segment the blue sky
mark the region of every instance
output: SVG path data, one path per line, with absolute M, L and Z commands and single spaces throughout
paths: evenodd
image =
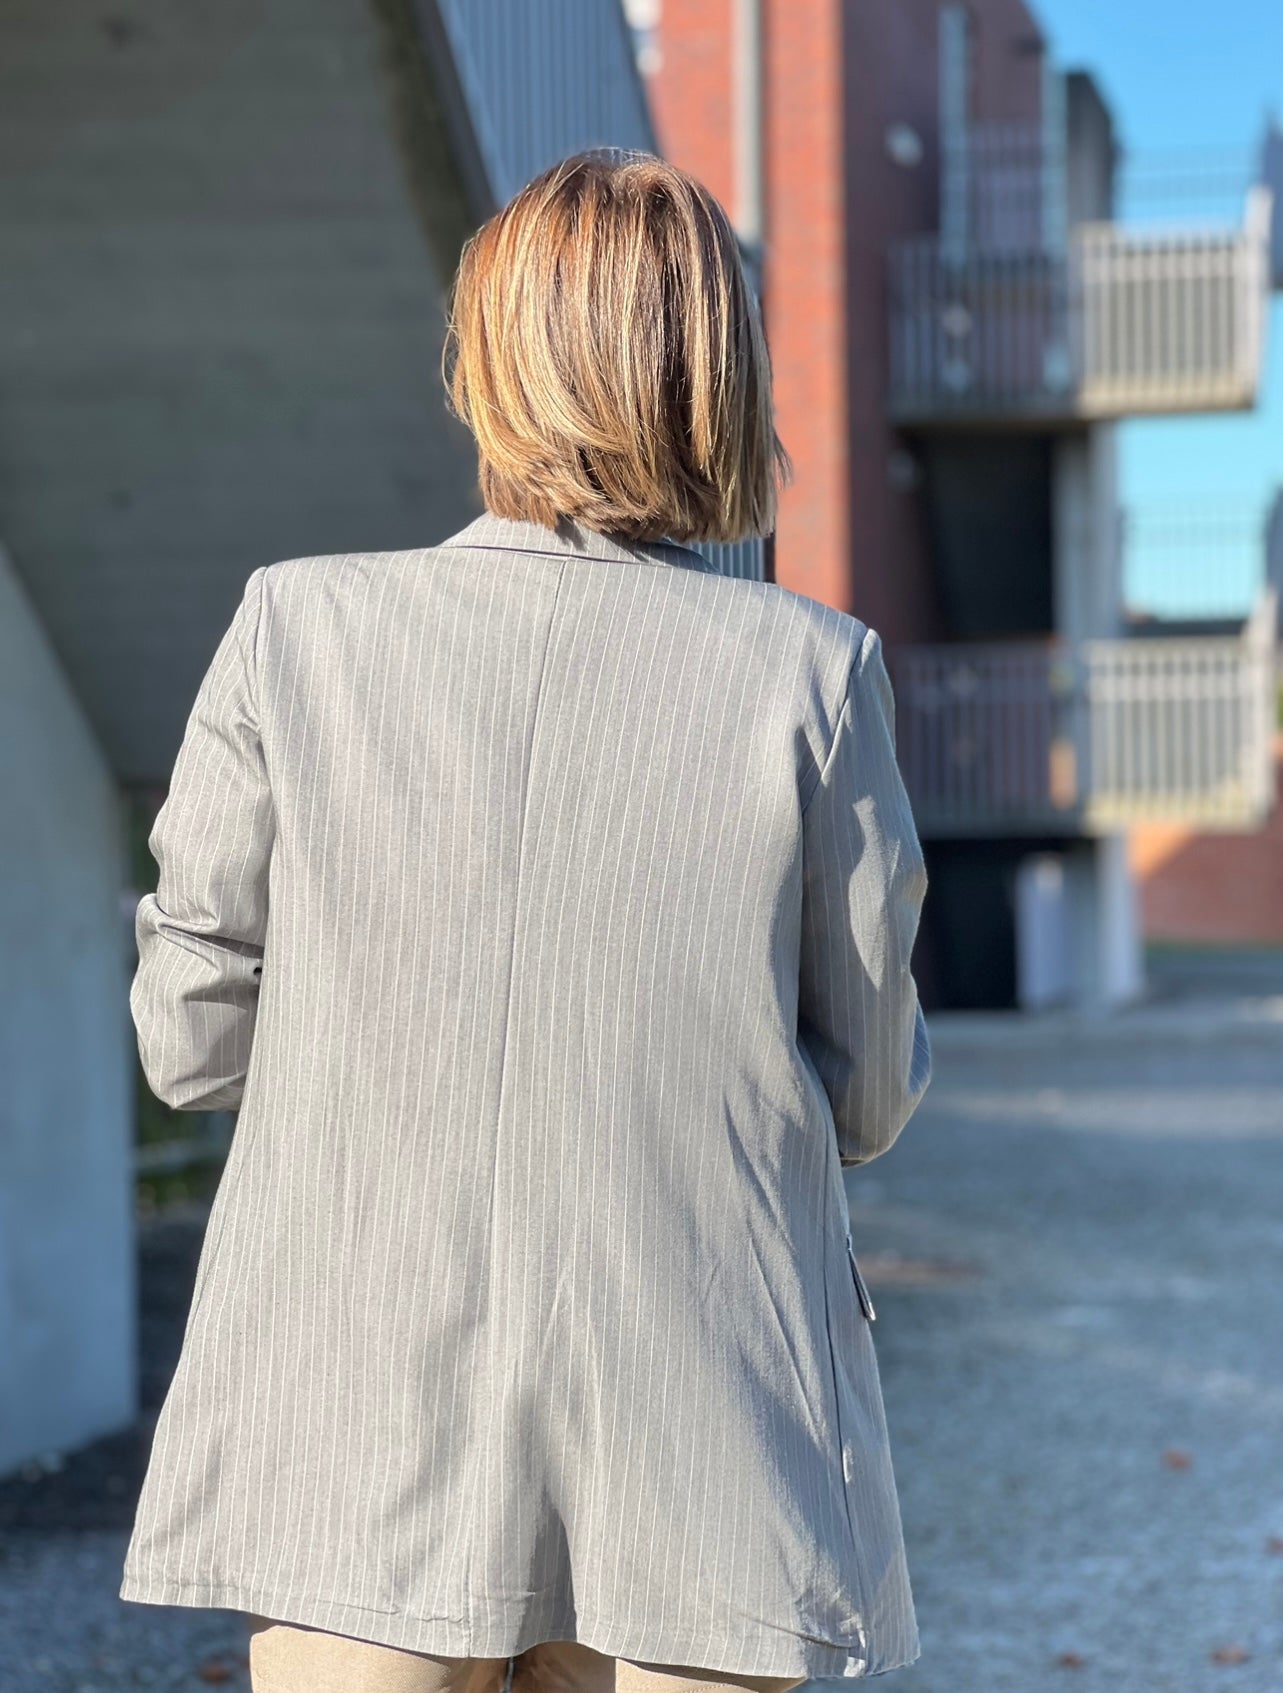
M 1216 153 L 1239 147 L 1254 157 L 1269 109 L 1283 119 L 1283 0 L 1029 0 L 1049 36 L 1055 61 L 1062 67 L 1090 69 L 1109 101 L 1122 143 L 1132 152 L 1203 146 Z M 1125 423 L 1121 432 L 1124 503 L 1149 506 L 1167 496 L 1239 496 L 1262 505 L 1272 487 L 1283 483 L 1283 296 L 1274 296 L 1262 403 L 1254 413 Z

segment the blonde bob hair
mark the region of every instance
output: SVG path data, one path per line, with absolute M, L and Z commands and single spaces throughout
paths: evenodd
M 534 179 L 467 241 L 454 282 L 443 364 L 450 404 L 476 436 L 481 494 L 490 513 L 555 529 L 564 517 L 600 531 L 640 540 L 733 541 L 773 531 L 779 487 L 790 473 L 789 459 L 774 430 L 769 358 L 756 302 L 746 280 L 735 235 L 722 207 L 696 179 L 650 154 L 602 149 L 569 157 Z

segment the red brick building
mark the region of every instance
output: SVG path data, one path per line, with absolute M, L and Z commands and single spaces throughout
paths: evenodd
M 1130 841 L 1131 863 L 1140 883 L 1142 920 L 1145 936 L 1156 941 L 1218 945 L 1283 946 L 1283 734 L 1276 740 L 1276 808 L 1264 829 L 1209 833 L 1181 823 L 1153 824 L 1133 829 Z
M 769 316 L 780 432 L 795 462 L 796 478 L 781 507 L 775 577 L 791 588 L 854 612 L 881 630 L 888 642 L 933 636 L 940 630 L 921 510 L 913 498 L 912 472 L 888 415 L 886 254 L 889 241 L 937 226 L 939 172 L 939 0 L 898 0 L 895 6 L 853 7 L 836 0 L 761 0 L 762 92 L 760 130 L 763 187 L 764 297 Z M 745 8 L 738 0 L 667 0 L 655 10 L 656 63 L 649 80 L 656 125 L 666 156 L 699 175 L 729 208 L 739 209 L 735 35 Z M 975 102 L 994 118 L 1038 120 L 1043 47 L 1037 27 L 1021 0 L 985 0 L 974 42 Z
M 1248 408 L 1257 399 L 1268 291 L 1271 195 L 1259 184 L 1228 212 L 1224 227 L 1131 226 L 1116 218 L 1116 147 L 1110 111 L 1089 75 L 1057 70 L 1033 12 L 1020 0 L 905 0 L 857 7 L 840 0 L 630 0 L 661 148 L 721 196 L 760 264 L 780 431 L 797 472 L 782 502 L 771 571 L 784 586 L 855 613 L 882 633 L 896 686 L 898 746 L 932 874 L 916 968 L 930 1004 L 1118 1003 L 1141 991 L 1139 900 L 1125 832 L 1138 818 L 1256 827 L 1273 802 L 1273 777 L 1260 726 L 1269 704 L 1261 611 L 1204 653 L 1138 635 L 1124 614 L 1114 424 L 1123 416 Z

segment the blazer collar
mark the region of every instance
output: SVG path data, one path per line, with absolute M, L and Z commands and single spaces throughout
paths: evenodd
M 672 566 L 721 575 L 720 567 L 692 547 L 671 541 L 638 541 L 597 531 L 565 518 L 555 531 L 533 522 L 503 518 L 487 512 L 441 545 L 446 547 L 485 550 L 508 550 Z

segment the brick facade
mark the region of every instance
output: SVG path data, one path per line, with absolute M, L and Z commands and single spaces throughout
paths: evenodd
M 1132 830 L 1129 843 L 1131 861 L 1140 887 L 1143 931 L 1147 940 L 1220 944 L 1283 944 L 1283 737 L 1276 742 L 1276 771 L 1278 803 L 1267 825 L 1258 832 L 1202 833 L 1177 825 L 1152 825 Z
M 658 70 L 646 79 L 652 112 L 662 152 L 673 163 L 697 176 L 729 211 L 733 212 L 734 190 L 732 53 L 733 0 L 668 0 L 660 11 L 656 36 L 660 57 Z
M 895 7 L 853 7 L 840 0 L 761 0 L 764 44 L 765 309 L 773 361 L 778 427 L 795 463 L 795 480 L 781 501 L 774 578 L 794 590 L 862 616 L 890 643 L 940 634 L 914 458 L 886 422 L 887 332 L 886 245 L 895 236 L 935 227 L 938 217 L 938 0 L 897 0 Z M 656 34 L 660 65 L 648 80 L 660 143 L 668 157 L 697 175 L 735 212 L 734 0 L 662 0 Z M 998 117 L 1038 111 L 1038 31 L 1021 0 L 985 0 L 974 7 L 976 102 Z M 907 123 L 922 140 L 922 157 L 916 165 L 897 164 L 887 149 L 887 131 Z

